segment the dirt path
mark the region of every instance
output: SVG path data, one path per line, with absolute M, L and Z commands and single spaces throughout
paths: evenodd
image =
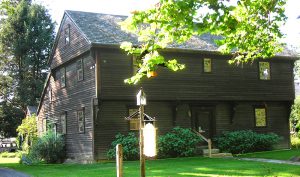
M 28 175 L 23 173 L 7 168 L 0 168 L 0 177 L 31 177 Z

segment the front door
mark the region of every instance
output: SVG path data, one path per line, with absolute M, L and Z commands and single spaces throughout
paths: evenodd
M 193 115 L 193 129 L 199 132 L 204 136 L 207 138 L 212 138 L 214 134 L 214 124 L 213 109 L 209 107 L 201 107 L 197 108 L 194 108 Z

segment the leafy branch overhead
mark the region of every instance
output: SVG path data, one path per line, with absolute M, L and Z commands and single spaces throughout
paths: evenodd
M 224 54 L 232 54 L 232 58 L 229 62 L 238 64 L 252 61 L 258 58 L 269 58 L 282 51 L 283 47 L 279 40 L 283 35 L 278 28 L 285 22 L 287 18 L 284 13 L 285 0 L 238 0 L 234 2 L 227 0 L 161 0 L 155 6 L 148 10 L 142 11 L 134 11 L 132 16 L 128 17 L 121 25 L 122 30 L 132 33 L 138 36 L 139 44 L 133 44 L 130 42 L 123 42 L 121 48 L 137 58 L 139 70 L 135 76 L 124 81 L 131 84 L 139 82 L 144 76 L 149 76 L 150 72 L 154 71 L 160 66 L 166 67 L 174 71 L 180 70 L 184 68 L 184 64 L 180 64 L 175 59 L 171 60 L 167 60 L 159 53 L 160 49 L 164 49 L 172 44 L 187 42 L 192 36 L 201 36 L 202 34 L 209 33 L 213 35 L 221 36 L 220 39 L 215 41 L 219 47 L 219 51 Z

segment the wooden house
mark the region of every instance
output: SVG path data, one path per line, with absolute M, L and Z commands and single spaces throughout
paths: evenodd
M 64 15 L 58 32 L 49 63 L 51 71 L 45 85 L 38 111 L 38 130 L 41 135 L 47 128 L 47 124 L 52 123 L 56 131 L 64 134 L 65 138 L 67 157 L 70 159 L 91 161 L 106 158 L 106 153 L 116 134 L 137 131 L 138 127 L 137 120 L 126 121 L 124 118 L 137 109 L 136 102 L 136 93 L 142 85 L 147 95 L 147 105 L 145 109 L 146 113 L 157 118 L 156 125 L 160 134 L 164 134 L 175 126 L 204 130 L 206 138 L 213 138 L 225 131 L 242 130 L 251 130 L 261 133 L 273 132 L 283 137 L 277 148 L 290 148 L 289 123 L 290 109 L 294 99 L 294 83 L 293 68 L 296 58 L 293 53 L 286 51 L 273 58 L 237 66 L 227 64 L 231 56 L 224 56 L 219 53 L 211 35 L 204 35 L 200 37 L 194 37 L 184 44 L 172 46 L 162 52 L 166 58 L 177 58 L 186 65 L 186 70 L 174 73 L 163 68 L 159 69 L 157 77 L 146 79 L 137 85 L 129 85 L 124 83 L 124 79 L 129 78 L 135 71 L 133 56 L 128 55 L 119 48 L 121 41 L 130 41 L 137 43 L 136 36 L 121 31 L 118 23 L 127 17 L 122 16 L 73 11 L 66 11 Z

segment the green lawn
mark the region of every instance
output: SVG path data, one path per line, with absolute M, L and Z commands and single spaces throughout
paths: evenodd
M 249 153 L 241 155 L 236 156 L 238 157 L 255 158 L 275 159 L 280 160 L 288 160 L 295 156 L 300 156 L 300 149 L 294 149 L 290 150 L 286 150 L 268 151 L 263 152 Z
M 282 177 L 286 176 L 289 177 L 294 176 L 292 177 L 300 176 L 300 166 L 256 162 L 231 159 L 212 159 L 200 157 L 194 157 L 192 158 L 183 158 L 147 161 L 146 164 L 146 176 L 165 177 L 171 176 L 174 177 L 183 177 L 188 176 L 193 177 L 198 176 L 202 177 L 221 176 L 246 176 L 250 177 L 261 176 L 278 176 Z M 0 167 L 7 167 L 21 171 L 37 177 L 95 177 L 93 176 L 102 177 L 115 177 L 115 163 L 111 162 L 106 163 L 88 164 L 87 165 L 75 164 L 68 164 L 48 165 L 44 164 L 29 166 L 11 163 L 0 164 Z M 133 161 L 131 162 L 124 162 L 124 177 L 139 177 L 139 161 Z

